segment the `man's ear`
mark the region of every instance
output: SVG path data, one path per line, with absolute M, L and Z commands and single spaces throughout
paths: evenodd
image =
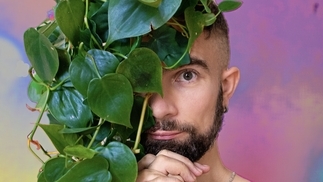
M 229 100 L 232 96 L 238 84 L 240 77 L 240 72 L 238 68 L 236 67 L 232 67 L 223 71 L 222 76 L 222 80 L 223 98 L 223 106 L 225 106 L 227 107 L 229 103 Z

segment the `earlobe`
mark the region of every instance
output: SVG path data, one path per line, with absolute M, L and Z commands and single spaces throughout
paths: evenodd
M 222 73 L 222 80 L 223 98 L 223 106 L 228 106 L 229 102 L 229 100 L 232 96 L 238 84 L 240 77 L 240 72 L 238 68 L 236 67 L 232 67 L 227 69 Z

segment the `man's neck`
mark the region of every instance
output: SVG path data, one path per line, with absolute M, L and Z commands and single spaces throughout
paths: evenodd
M 214 144 L 207 152 L 198 162 L 202 164 L 210 166 L 210 170 L 208 173 L 201 175 L 203 176 L 198 177 L 197 182 L 224 182 L 229 181 L 232 174 L 232 171 L 231 171 L 225 167 L 220 157 L 220 155 L 218 149 L 217 142 L 216 140 Z

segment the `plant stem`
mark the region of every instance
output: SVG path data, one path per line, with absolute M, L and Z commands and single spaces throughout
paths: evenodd
M 98 133 L 102 123 L 103 123 L 104 120 L 102 119 L 104 118 L 100 118 L 98 125 L 98 127 L 97 127 L 95 132 L 94 135 L 93 135 L 91 140 L 87 148 L 89 148 L 87 149 L 91 148 L 92 144 L 93 144 L 96 137 Z
M 88 10 L 89 4 L 88 0 L 85 0 L 86 6 L 84 19 L 84 23 L 86 27 L 86 28 L 90 30 L 90 29 L 87 18 L 88 14 Z M 94 42 L 99 48 L 100 49 L 102 50 L 103 49 L 100 44 L 99 44 L 95 38 L 92 34 L 91 32 L 91 38 Z
M 147 94 L 145 97 L 142 109 L 140 120 L 138 128 L 135 142 L 134 147 L 132 150 L 134 153 L 139 153 L 138 150 L 138 146 L 140 141 L 143 124 L 146 110 L 148 103 L 149 97 L 150 99 L 151 94 Z
M 45 110 L 47 105 L 48 97 L 49 99 L 49 94 L 50 92 L 49 87 L 45 87 L 47 88 L 46 93 L 46 95 L 44 105 L 43 105 L 40 113 L 35 124 L 34 123 L 34 127 L 28 137 L 28 139 L 27 144 L 29 149 L 33 154 L 36 158 L 37 158 L 43 163 L 45 162 L 32 150 L 30 144 L 32 140 L 33 142 L 33 138 L 36 131 L 38 127 Z

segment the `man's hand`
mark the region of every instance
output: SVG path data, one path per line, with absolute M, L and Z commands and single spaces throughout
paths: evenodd
M 148 154 L 141 159 L 138 163 L 138 173 L 137 182 L 194 182 L 197 177 L 209 171 L 209 166 L 198 164 L 200 163 L 194 163 L 185 157 L 170 151 L 166 150 L 162 150 L 156 155 Z

